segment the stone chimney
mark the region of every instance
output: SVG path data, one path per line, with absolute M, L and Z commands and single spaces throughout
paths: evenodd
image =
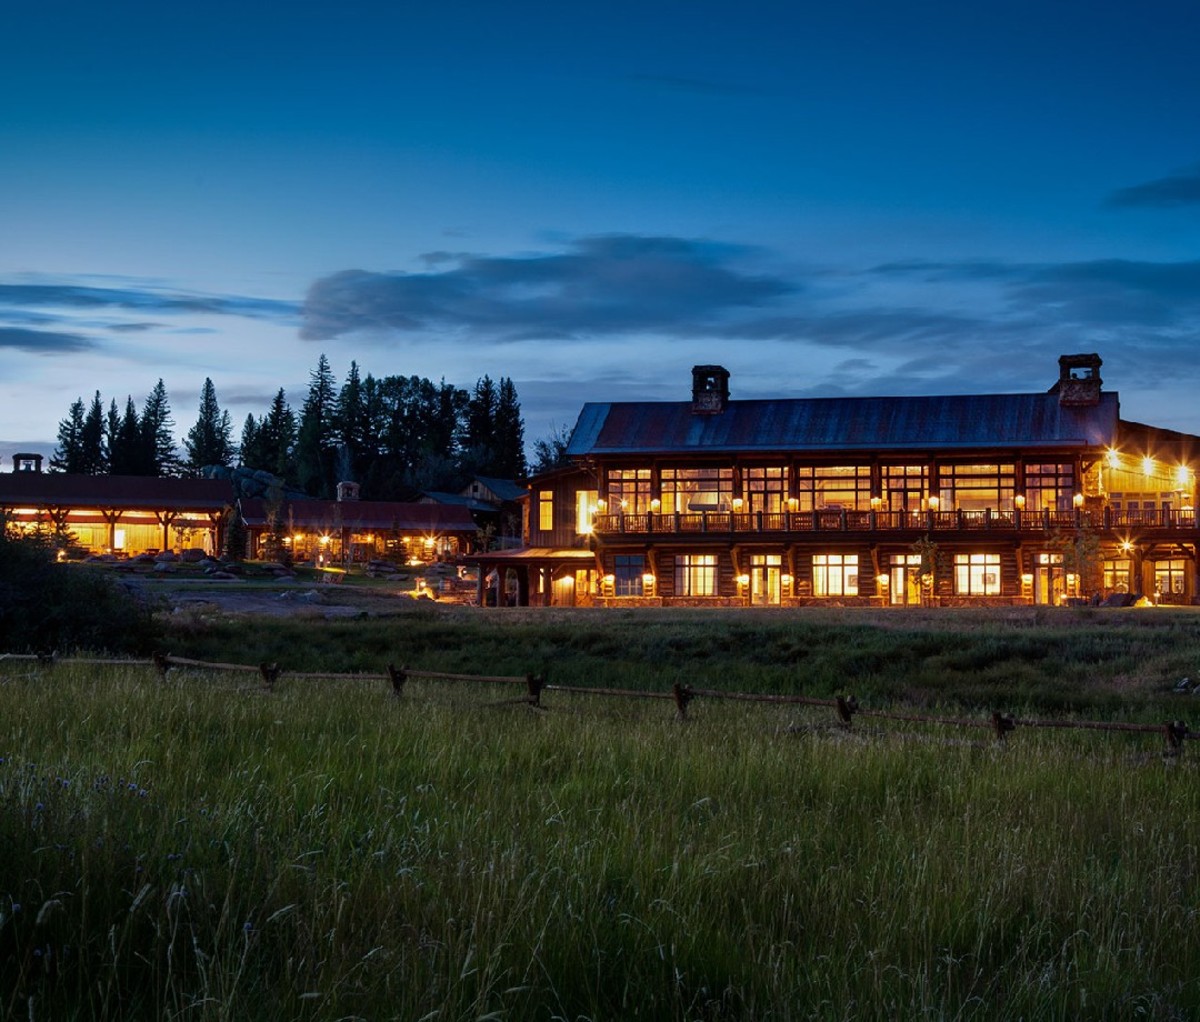
M 725 410 L 729 399 L 729 371 L 718 365 L 693 366 L 692 413 L 705 415 L 720 414 Z
M 336 491 L 337 502 L 350 502 L 359 500 L 359 493 L 360 487 L 358 483 L 349 481 L 342 481 L 337 484 Z
M 34 453 L 15 453 L 13 456 L 13 473 L 29 472 L 40 473 L 42 470 L 43 455 Z
M 1099 404 L 1102 381 L 1100 374 L 1102 359 L 1095 352 L 1059 356 L 1060 377 L 1049 393 L 1058 395 L 1060 406 L 1093 406 Z

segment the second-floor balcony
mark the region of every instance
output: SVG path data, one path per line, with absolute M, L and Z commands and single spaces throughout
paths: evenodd
M 780 534 L 824 532 L 845 533 L 933 533 L 990 531 L 1016 533 L 1052 533 L 1088 528 L 1098 532 L 1136 533 L 1155 532 L 1197 532 L 1197 518 L 1194 509 L 1119 510 L 1082 508 L 1064 511 L 927 510 L 923 511 L 837 510 L 762 512 L 711 511 L 670 513 L 642 512 L 599 513 L 593 517 L 593 532 L 601 537 L 615 535 Z

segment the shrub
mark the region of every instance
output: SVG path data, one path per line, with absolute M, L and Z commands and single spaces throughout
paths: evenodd
M 52 651 L 63 653 L 84 649 L 118 652 L 148 652 L 153 646 L 155 628 L 149 608 L 110 575 L 93 566 L 57 562 L 49 545 L 40 539 L 0 536 L 0 651 L 17 652 Z

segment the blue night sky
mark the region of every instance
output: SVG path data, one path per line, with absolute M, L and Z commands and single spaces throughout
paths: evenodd
M 239 431 L 247 413 L 261 414 L 280 385 L 297 410 L 322 351 L 341 381 L 354 358 L 364 373 L 421 375 L 469 386 L 482 374 L 514 378 L 531 440 L 573 422 L 583 400 L 686 399 L 693 363 L 726 364 L 734 398 L 1044 390 L 1056 379 L 1058 354 L 1098 350 L 1125 417 L 1200 433 L 1200 9 L 1187 2 L 789 2 L 424 3 L 62 2 L 8 5 L 0 41 L 0 452 L 52 449 L 58 423 L 76 397 L 141 401 L 162 376 L 181 435 L 193 422 L 206 375 Z

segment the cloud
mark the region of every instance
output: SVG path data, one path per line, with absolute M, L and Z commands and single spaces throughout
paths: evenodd
M 146 287 L 109 288 L 68 284 L 0 284 L 0 306 L 79 309 L 116 309 L 158 313 L 197 313 L 273 319 L 294 317 L 297 311 L 295 303 L 277 300 L 233 295 L 213 295 L 193 294 Z
M 383 274 L 351 269 L 320 279 L 311 286 L 303 307 L 302 338 L 320 341 L 359 331 L 391 332 L 458 331 L 495 340 L 563 340 L 647 332 L 676 336 L 715 324 L 793 293 L 797 285 L 779 277 L 750 275 L 737 267 L 754 253 L 749 248 L 700 240 L 613 234 L 576 240 L 565 252 L 506 257 L 436 255 L 444 270 L 410 274 Z
M 1104 206 L 1110 208 L 1172 208 L 1191 205 L 1200 205 L 1200 163 L 1193 167 L 1165 177 L 1114 191 L 1105 199 Z
M 52 355 L 90 350 L 96 346 L 93 341 L 80 335 L 66 333 L 34 330 L 17 327 L 0 327 L 0 349 L 15 349 L 38 354 Z

